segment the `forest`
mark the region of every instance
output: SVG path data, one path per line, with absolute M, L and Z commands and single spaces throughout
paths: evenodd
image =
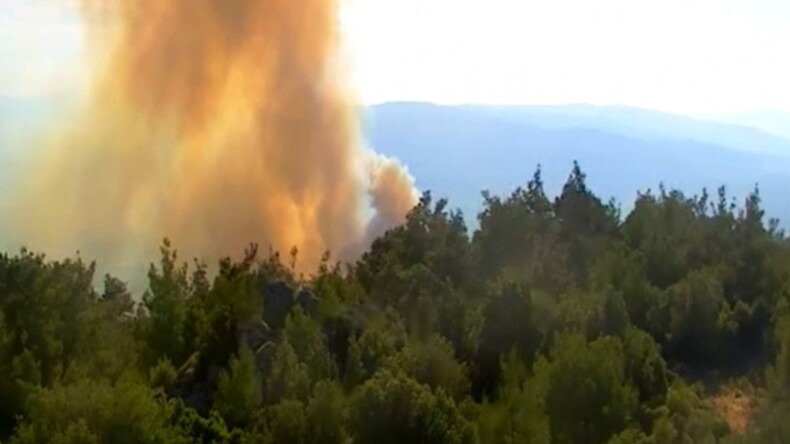
M 245 251 L 210 266 L 198 259 L 183 258 L 167 239 L 149 269 L 144 294 L 130 294 L 127 282 L 110 275 L 96 277 L 96 265 L 78 257 L 57 261 L 30 250 L 0 253 L 0 441 L 7 443 L 99 443 L 446 444 L 587 443 L 790 443 L 790 307 L 790 239 L 762 209 L 758 187 L 741 201 L 729 196 L 725 188 L 692 196 L 663 187 L 639 192 L 629 214 L 589 189 L 582 169 L 575 163 L 558 197 L 546 195 L 539 166 L 525 185 L 502 197 L 485 193 L 476 231 L 469 230 L 461 213 L 426 191 L 403 224 L 382 235 L 354 264 L 338 263 L 328 251 L 318 269 L 308 276 L 296 272 L 297 249 L 283 255 L 251 244 Z

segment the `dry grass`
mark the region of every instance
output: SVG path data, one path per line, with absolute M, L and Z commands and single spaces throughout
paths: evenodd
M 740 388 L 730 387 L 725 387 L 711 399 L 715 408 L 725 419 L 733 432 L 739 434 L 743 434 L 748 430 L 751 425 L 754 407 L 756 402 L 753 396 Z

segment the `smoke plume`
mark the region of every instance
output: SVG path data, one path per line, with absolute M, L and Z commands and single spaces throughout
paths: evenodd
M 53 136 L 45 155 L 29 177 L 29 185 L 12 211 L 12 235 L 42 250 L 68 254 L 78 249 L 115 265 L 151 258 L 162 237 L 167 236 L 188 255 L 210 259 L 239 252 L 251 241 L 283 251 L 298 247 L 300 269 L 310 270 L 325 251 L 344 252 L 400 222 L 416 198 L 409 175 L 397 164 L 362 148 L 354 95 L 347 85 L 338 24 L 338 0 L 85 0 L 80 4 L 85 17 L 93 74 L 89 100 L 84 110 Z M 369 201 L 374 214 L 368 222 L 364 216 Z

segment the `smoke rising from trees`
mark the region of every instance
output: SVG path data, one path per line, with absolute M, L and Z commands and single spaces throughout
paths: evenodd
M 29 174 L 20 197 L 11 207 L 11 236 L 48 251 L 69 254 L 78 249 L 115 264 L 150 255 L 165 235 L 188 252 L 217 257 L 240 251 L 252 241 L 282 251 L 299 248 L 299 269 L 311 269 L 327 249 L 339 255 L 356 253 L 367 240 L 400 222 L 416 200 L 411 178 L 400 165 L 363 148 L 353 92 L 347 83 L 336 0 L 262 1 L 236 0 L 162 1 L 157 0 L 81 1 L 93 74 L 90 94 L 85 108 L 49 138 L 47 153 Z M 373 218 L 364 216 L 369 201 L 373 208 Z

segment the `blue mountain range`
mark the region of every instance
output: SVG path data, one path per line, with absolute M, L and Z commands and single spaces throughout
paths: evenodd
M 434 195 L 449 198 L 451 206 L 461 209 L 472 226 L 482 205 L 481 190 L 497 194 L 510 193 L 516 186 L 525 185 L 540 164 L 548 194 L 558 194 L 576 159 L 587 176 L 589 185 L 604 201 L 613 197 L 625 213 L 630 209 L 638 191 L 657 190 L 662 183 L 668 189 L 677 188 L 689 195 L 699 194 L 704 186 L 712 196 L 720 185 L 725 185 L 731 195 L 740 200 L 758 185 L 768 215 L 788 223 L 790 217 L 790 139 L 749 126 L 711 121 L 623 106 L 564 105 L 560 106 L 485 106 L 479 105 L 445 106 L 414 102 L 381 104 L 368 108 L 365 113 L 365 132 L 368 143 L 378 151 L 400 159 L 415 177 L 418 188 L 432 190 Z

